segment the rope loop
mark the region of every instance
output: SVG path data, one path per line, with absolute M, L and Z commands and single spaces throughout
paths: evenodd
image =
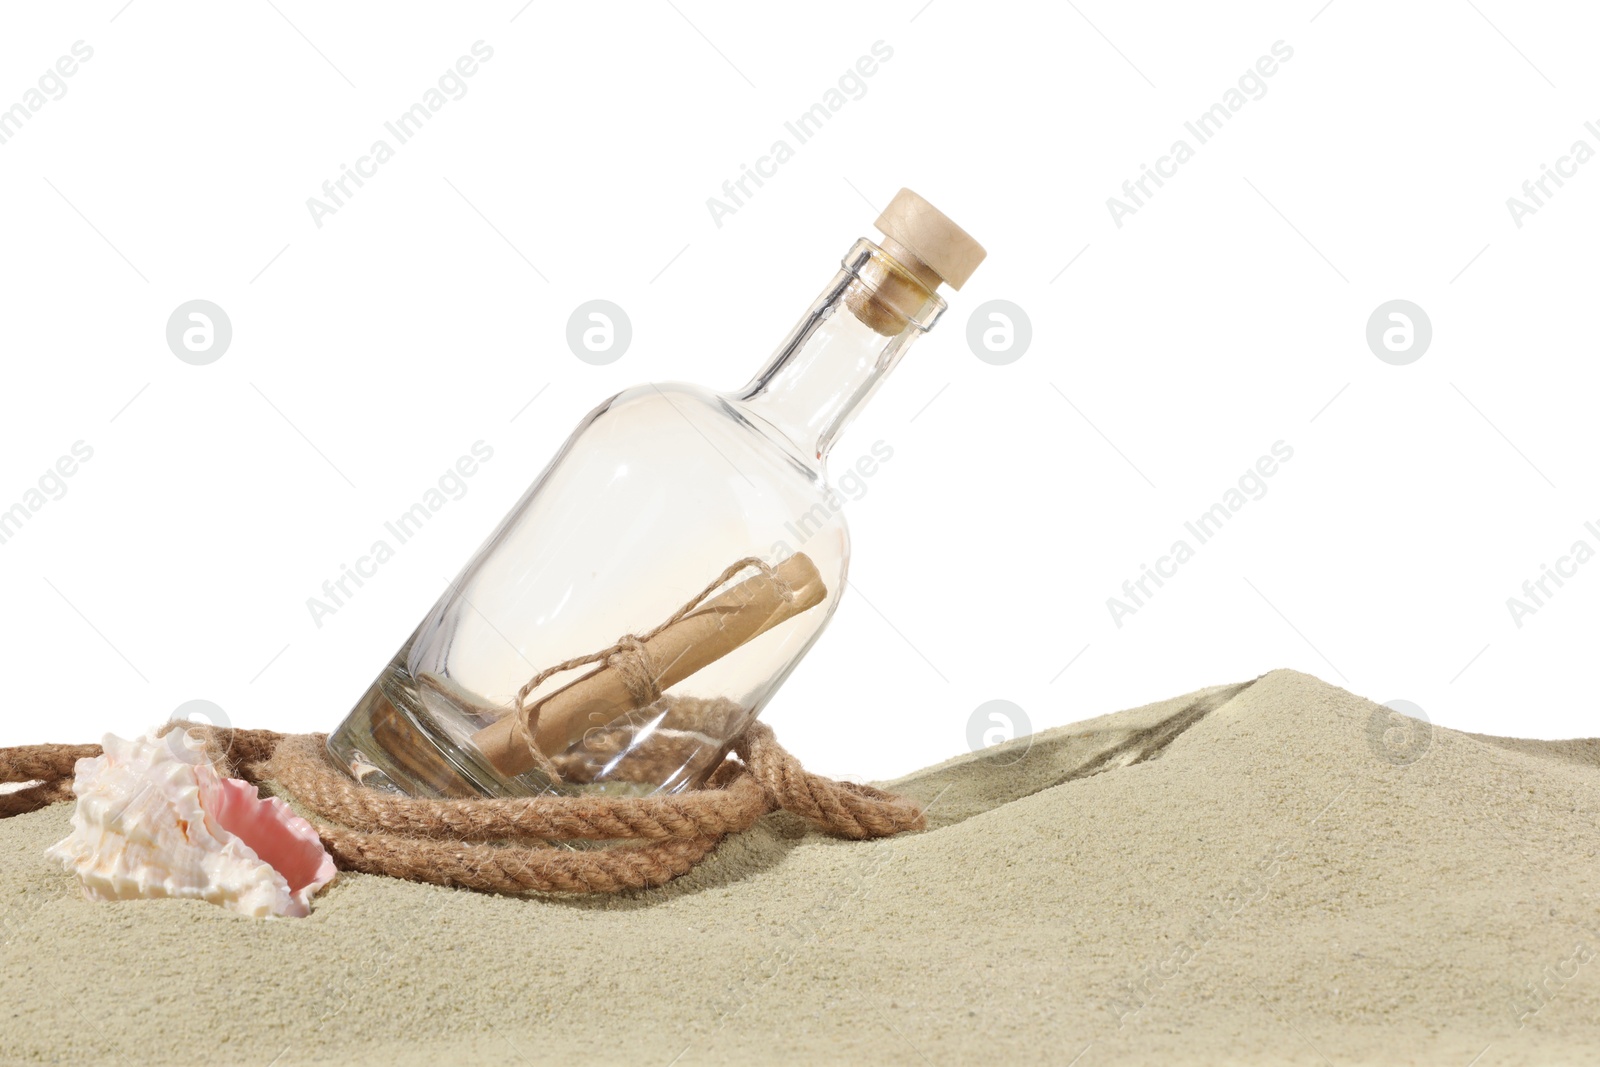
M 746 830 L 766 814 L 780 809 L 798 815 L 828 834 L 859 840 L 925 828 L 924 814 L 913 801 L 872 787 L 840 782 L 810 774 L 778 743 L 769 726 L 753 721 L 733 744 L 734 753 L 715 769 L 705 788 L 665 796 L 629 797 L 594 795 L 434 800 L 404 797 L 358 785 L 329 760 L 323 734 L 293 734 L 177 723 L 200 739 L 220 772 L 259 784 L 274 782 L 314 814 L 313 824 L 339 868 L 422 882 L 503 893 L 608 893 L 659 886 L 690 871 L 728 835 Z M 0 817 L 10 817 L 70 799 L 75 761 L 101 755 L 99 745 L 37 745 L 0 749 L 0 782 L 38 783 L 0 797 Z M 577 849 L 560 847 L 560 841 L 596 842 L 598 847 Z

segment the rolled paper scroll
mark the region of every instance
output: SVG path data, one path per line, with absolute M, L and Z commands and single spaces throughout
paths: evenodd
M 814 563 L 803 553 L 796 553 L 767 572 L 747 579 L 712 598 L 641 643 L 656 688 L 662 692 L 776 626 L 820 604 L 828 592 Z M 535 743 L 542 752 L 553 755 L 564 751 L 591 730 L 641 706 L 637 686 L 630 686 L 622 672 L 603 661 L 597 669 L 530 704 L 537 712 Z M 532 769 L 536 762 L 515 729 L 516 712 L 477 732 L 472 739 L 492 765 L 501 773 L 512 777 Z

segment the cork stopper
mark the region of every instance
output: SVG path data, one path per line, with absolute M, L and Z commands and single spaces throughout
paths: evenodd
M 986 256 L 985 248 L 925 199 L 910 189 L 902 188 L 873 224 L 886 236 L 885 250 L 919 276 L 926 272 L 941 282 L 959 290 Z
M 846 294 L 846 302 L 857 318 L 881 335 L 895 336 L 925 309 L 942 283 L 960 289 L 987 254 L 980 244 L 930 203 L 909 189 L 900 190 L 874 224 L 886 235 L 881 248 L 887 259 L 880 257 L 864 266 Z

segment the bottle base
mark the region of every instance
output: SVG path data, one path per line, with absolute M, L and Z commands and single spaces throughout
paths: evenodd
M 556 791 L 535 771 L 509 778 L 498 773 L 471 747 L 438 733 L 413 682 L 392 664 L 366 693 L 325 744 L 331 759 L 362 785 L 406 796 L 429 798 L 462 798 L 548 795 Z

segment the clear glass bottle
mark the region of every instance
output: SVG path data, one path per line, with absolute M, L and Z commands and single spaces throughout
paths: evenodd
M 917 337 L 933 326 L 946 305 L 935 291 L 942 281 L 959 288 L 985 254 L 977 243 L 916 194 L 903 189 L 877 221 L 885 242 L 856 241 L 838 273 L 753 382 L 730 394 L 679 383 L 638 385 L 609 398 L 583 420 L 549 466 L 466 566 L 327 742 L 331 757 L 362 783 L 415 796 L 532 795 L 550 791 L 673 792 L 700 785 L 821 634 L 843 591 L 850 547 L 839 498 L 826 481 L 826 458 L 833 442 Z

